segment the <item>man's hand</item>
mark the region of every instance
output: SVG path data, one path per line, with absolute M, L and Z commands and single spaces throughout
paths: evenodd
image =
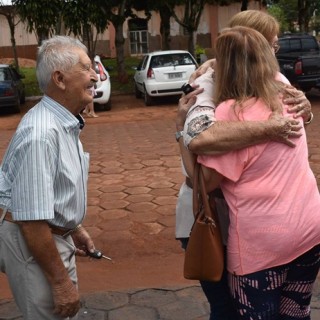
M 81 306 L 80 304 L 80 300 L 78 292 L 76 288 L 69 278 L 66 281 L 58 285 L 52 285 L 54 305 L 55 305 L 54 313 L 64 318 L 71 317 L 75 316 L 79 310 Z
M 178 131 L 183 130 L 185 121 L 190 108 L 196 103 L 197 97 L 196 97 L 199 93 L 203 92 L 203 89 L 198 86 L 193 87 L 196 88 L 195 90 L 186 95 L 183 94 L 179 101 L 177 113 L 176 124 L 176 128 Z
M 216 61 L 216 59 L 211 59 L 206 61 L 198 68 L 198 69 L 193 72 L 189 79 L 189 82 L 190 84 L 194 82 L 195 80 L 196 79 L 205 73 L 210 68 L 214 69 Z
M 302 127 L 299 121 L 294 119 L 286 118 L 281 115 L 277 114 L 274 113 L 270 118 L 269 124 L 271 124 L 270 130 L 268 135 L 271 140 L 279 142 L 286 144 L 291 147 L 295 147 L 295 143 L 288 138 L 294 138 L 303 135 L 299 132 Z
M 73 240 L 76 247 L 76 251 L 75 254 L 81 256 L 87 256 L 87 252 L 90 251 L 90 252 L 94 252 L 95 247 L 93 241 L 88 233 L 83 226 L 79 226 L 75 232 L 72 235 Z
M 296 113 L 292 117 L 297 118 L 301 116 L 303 118 L 304 122 L 308 122 L 311 118 L 311 104 L 309 100 L 308 100 L 303 92 L 291 86 L 286 86 L 285 91 L 284 98 L 283 102 L 289 105 L 288 112 L 292 113 Z

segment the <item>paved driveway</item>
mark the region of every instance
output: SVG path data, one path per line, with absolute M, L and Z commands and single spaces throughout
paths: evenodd
M 86 258 L 79 259 L 78 266 L 80 282 L 80 290 L 82 294 L 110 290 L 123 290 L 135 288 L 177 286 L 196 284 L 182 278 L 183 253 L 178 242 L 174 239 L 175 209 L 177 193 L 183 178 L 181 173 L 178 146 L 174 138 L 175 124 L 176 100 L 164 102 L 152 107 L 144 107 L 142 100 L 137 100 L 131 95 L 113 97 L 113 109 L 109 112 L 98 112 L 100 118 L 87 118 L 87 124 L 82 134 L 83 148 L 91 154 L 91 162 L 89 182 L 89 190 L 88 213 L 84 224 L 94 239 L 97 247 L 113 259 L 113 264 L 106 260 L 93 261 Z M 320 93 L 316 92 L 309 96 L 313 104 L 314 120 L 308 129 L 310 156 L 310 162 L 319 182 L 320 180 L 320 139 L 319 135 L 320 121 Z M 1 157 L 20 119 L 18 115 L 1 115 L 0 120 L 0 157 Z M 11 296 L 4 276 L 0 274 L 0 300 Z M 316 297 L 314 304 L 319 305 Z

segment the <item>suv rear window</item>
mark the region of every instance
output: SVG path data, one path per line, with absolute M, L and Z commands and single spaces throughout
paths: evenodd
M 158 68 L 171 66 L 184 65 L 194 65 L 195 63 L 190 55 L 186 53 L 182 53 L 178 54 L 170 54 L 153 56 L 150 64 L 151 68 Z
M 318 50 L 318 47 L 316 42 L 311 38 L 292 38 L 282 39 L 280 38 L 278 42 L 280 46 L 280 49 L 278 53 L 297 52 L 313 52 Z

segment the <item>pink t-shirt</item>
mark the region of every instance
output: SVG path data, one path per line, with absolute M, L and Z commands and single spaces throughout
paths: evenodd
M 287 263 L 291 261 L 316 245 L 320 243 L 320 198 L 315 177 L 310 168 L 308 160 L 308 152 L 305 131 L 302 130 L 303 136 L 293 139 L 297 147 L 291 148 L 282 143 L 270 142 L 215 156 L 199 156 L 198 161 L 206 166 L 216 170 L 225 177 L 220 185 L 229 206 L 230 218 L 228 245 L 228 271 L 240 275 L 247 274 Z M 262 101 L 250 99 L 251 106 L 244 109 L 240 120 L 267 120 L 271 112 L 267 109 Z M 217 107 L 215 115 L 217 120 L 234 121 L 239 121 L 232 108 L 233 100 L 228 100 Z M 284 114 L 290 117 L 284 105 Z

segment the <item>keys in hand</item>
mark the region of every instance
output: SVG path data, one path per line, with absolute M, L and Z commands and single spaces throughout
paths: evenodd
M 87 251 L 88 256 L 89 256 L 95 259 L 99 259 L 103 258 L 108 260 L 111 261 L 113 260 L 109 257 L 102 254 L 104 253 L 100 252 L 102 251 L 96 250 L 93 252 Z

